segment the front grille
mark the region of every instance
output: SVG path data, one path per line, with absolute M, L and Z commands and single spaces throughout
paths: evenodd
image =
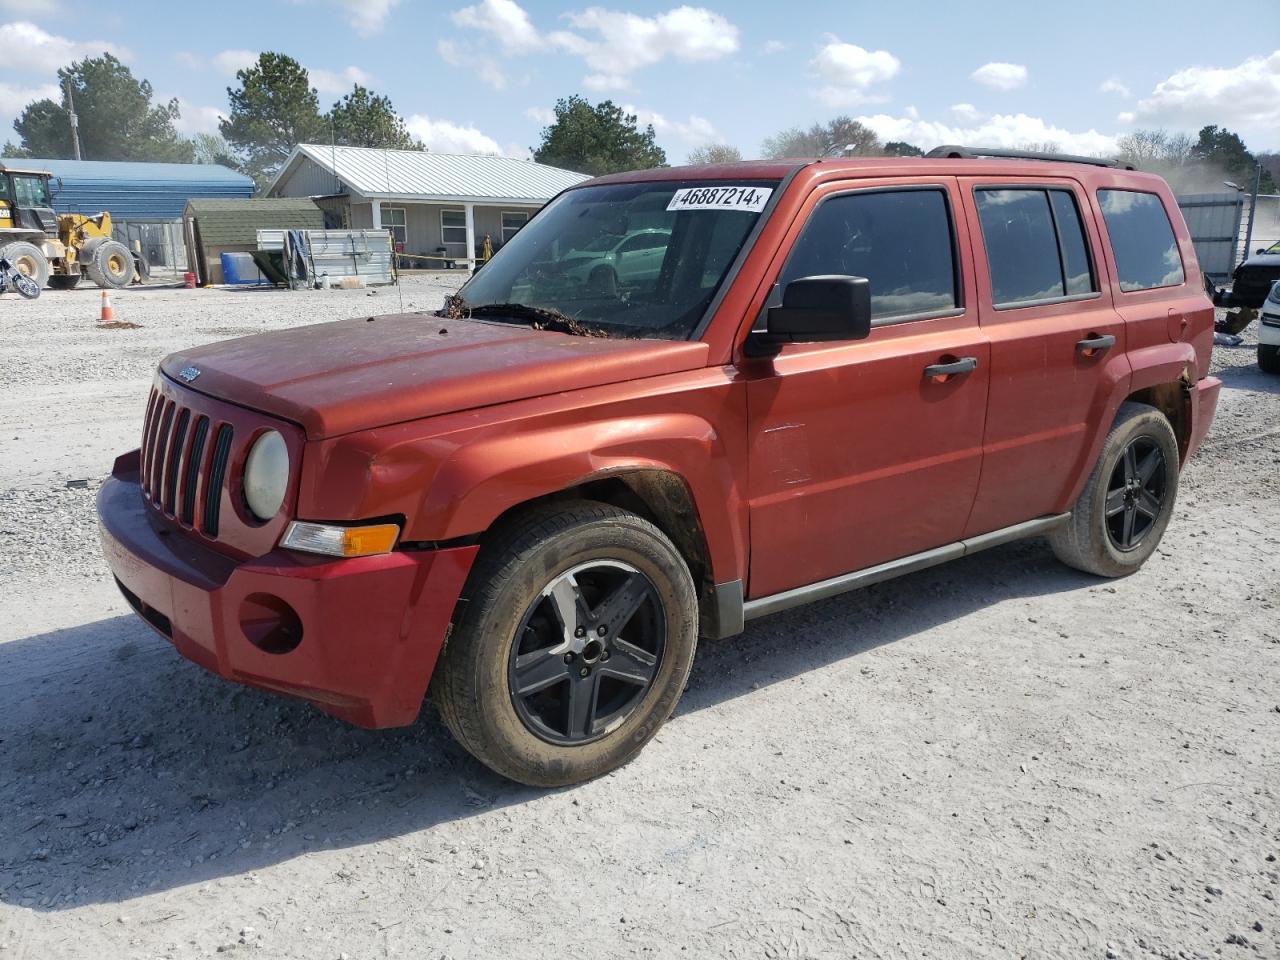
M 218 424 L 215 432 L 209 417 L 153 389 L 144 422 L 140 462 L 142 487 L 145 495 L 162 513 L 212 538 L 217 538 L 221 498 L 233 437 L 233 426 L 225 422 Z

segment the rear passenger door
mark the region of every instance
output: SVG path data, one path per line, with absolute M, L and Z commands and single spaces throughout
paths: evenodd
M 965 534 L 969 537 L 1068 509 L 1075 480 L 1087 469 L 1092 437 L 1090 425 L 1103 418 L 1115 384 L 1129 376 L 1124 323 L 1113 307 L 1109 285 L 1101 282 L 1100 237 L 1082 186 L 1071 179 L 1051 179 L 1017 182 L 964 178 L 965 196 L 975 253 L 981 327 L 991 343 L 991 373 L 981 482 Z

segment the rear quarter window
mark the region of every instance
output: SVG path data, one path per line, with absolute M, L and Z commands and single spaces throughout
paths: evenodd
M 1182 262 L 1170 220 L 1162 202 L 1156 194 L 1125 190 L 1098 190 L 1098 197 L 1115 261 L 1121 290 L 1128 292 L 1180 285 L 1185 278 Z

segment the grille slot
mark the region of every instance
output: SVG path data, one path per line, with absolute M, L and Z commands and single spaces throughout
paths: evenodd
M 169 450 L 168 463 L 166 468 L 163 501 L 163 511 L 173 516 L 175 499 L 181 461 L 185 451 L 184 446 L 190 419 L 190 411 L 184 408 L 178 417 Z
M 209 426 L 209 417 L 201 415 L 197 420 L 191 445 L 185 467 L 185 473 L 179 518 L 182 523 L 189 526 L 193 523 L 197 491 L 196 487 L 204 457 L 205 447 Z
M 232 425 L 224 423 L 218 429 L 214 443 L 211 466 L 205 489 L 203 531 L 209 537 L 216 537 L 218 532 L 221 494 L 230 452 L 233 433 Z
M 153 390 L 144 425 L 141 454 L 141 479 L 144 491 L 150 494 L 151 455 L 154 445 L 154 436 L 159 420 L 159 413 L 164 401 L 158 390 Z
M 165 405 L 158 429 L 154 437 L 152 457 L 150 492 L 153 502 L 159 504 L 161 496 L 161 484 L 169 439 L 176 404 L 170 400 Z

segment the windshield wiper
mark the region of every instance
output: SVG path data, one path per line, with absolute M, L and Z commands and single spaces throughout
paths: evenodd
M 534 329 L 545 330 L 589 337 L 607 337 L 612 335 L 601 328 L 588 325 L 555 309 L 516 303 L 469 305 L 458 294 L 447 299 L 442 314 L 450 319 L 464 319 L 470 317 L 507 317 L 519 320 L 527 320 Z

